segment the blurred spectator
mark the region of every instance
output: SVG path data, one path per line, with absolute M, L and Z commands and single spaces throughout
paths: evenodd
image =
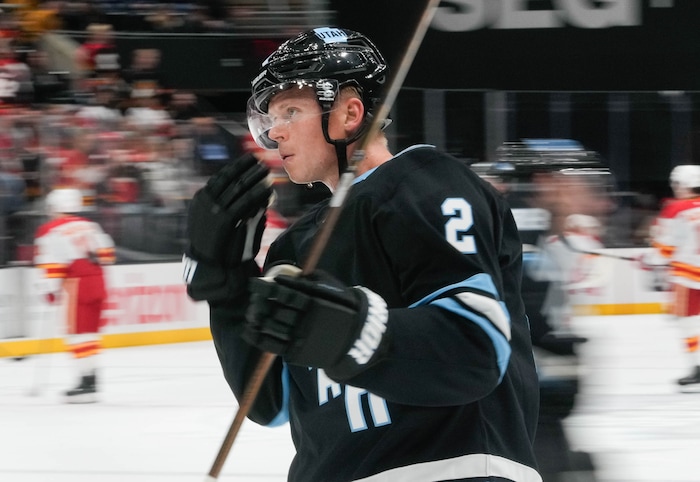
M 82 133 L 71 127 L 65 127 L 60 130 L 59 134 L 60 138 L 58 147 L 48 149 L 46 161 L 51 168 L 53 173 L 50 177 L 50 189 L 67 188 L 72 188 L 81 190 L 86 189 L 91 189 L 92 187 L 84 176 L 89 163 L 87 150 L 88 146 L 86 138 L 80 134 Z
M 0 107 L 4 107 L 27 103 L 31 100 L 32 92 L 32 81 L 29 66 L 24 62 L 19 60 L 12 46 L 12 42 L 7 39 L 0 39 Z
M 150 190 L 154 205 L 176 209 L 184 209 L 186 201 L 190 199 L 192 194 L 188 184 L 195 175 L 191 165 L 176 156 L 175 148 L 175 141 L 160 137 L 152 137 L 151 141 L 154 152 L 152 160 L 143 166 L 144 176 Z
M 26 204 L 26 195 L 25 197 L 26 186 L 24 180 L 21 175 L 0 170 L 0 215 L 4 217 L 13 214 L 23 208 Z
M 70 80 L 67 72 L 63 72 L 52 70 L 49 66 L 49 56 L 44 50 L 33 50 L 27 53 L 27 62 L 30 72 L 30 77 L 33 93 L 32 102 L 42 104 L 52 102 L 66 102 L 70 101 L 72 96 L 71 89 Z
M 106 167 L 106 176 L 96 187 L 97 204 L 123 204 L 150 203 L 147 181 L 142 168 L 133 159 L 133 152 L 128 149 L 119 149 L 110 152 Z
M 187 29 L 188 18 L 188 14 L 192 7 L 191 4 L 184 3 L 179 6 L 171 2 L 166 3 L 160 3 L 155 6 L 153 11 L 146 17 L 146 20 L 154 32 L 172 33 L 181 32 Z
M 17 11 L 13 9 L 7 10 L 3 8 L 0 12 L 0 39 L 7 41 L 13 44 L 19 41 L 21 34 L 21 27 Z
M 161 60 L 161 54 L 160 50 L 153 48 L 139 48 L 132 51 L 132 59 L 128 68 L 123 70 L 122 76 L 129 89 L 131 98 L 136 99 L 147 97 L 161 96 L 164 92 L 165 88 L 163 76 L 160 66 Z
M 124 119 L 131 128 L 139 130 L 147 130 L 150 132 L 158 132 L 162 134 L 169 134 L 174 127 L 175 123 L 171 118 L 168 111 L 164 107 L 159 96 L 145 90 L 143 93 L 138 96 L 133 98 L 133 105 L 127 108 L 124 114 Z
M 62 27 L 62 22 L 59 16 L 59 9 L 62 2 L 52 1 L 24 1 L 24 7 L 19 10 L 20 23 L 22 31 L 22 41 L 26 44 L 33 44 L 45 32 L 58 29 Z
M 106 3 L 99 0 L 92 0 L 88 1 L 50 1 L 44 3 L 51 4 L 56 11 L 64 30 L 81 31 L 88 29 L 90 25 L 108 23 L 105 13 L 100 4 Z
M 207 32 L 220 31 L 224 30 L 226 25 L 223 19 L 225 15 L 213 13 L 218 9 L 213 9 L 199 3 L 195 3 L 194 7 L 188 16 L 188 20 L 185 28 L 187 32 L 194 33 L 203 33 Z
M 86 30 L 88 36 L 83 44 L 78 47 L 75 54 L 77 65 L 81 68 L 83 75 L 89 78 L 101 78 L 105 77 L 110 78 L 118 77 L 121 68 L 121 64 L 118 51 L 114 39 L 113 27 L 108 24 L 90 24 Z
M 229 142 L 229 136 L 225 135 L 222 130 L 213 117 L 200 117 L 193 120 L 194 132 L 194 159 L 196 171 L 200 174 L 208 176 L 216 172 L 222 167 L 235 157 L 234 147 Z
M 42 158 L 40 136 L 36 121 L 38 114 L 29 110 L 28 112 L 14 116 L 14 123 L 11 129 L 12 137 L 14 141 L 14 149 L 15 157 L 21 166 L 22 176 L 25 182 L 25 195 L 28 201 L 34 201 L 43 195 L 41 179 L 41 164 Z
M 107 84 L 98 84 L 93 86 L 93 95 L 89 97 L 87 105 L 81 106 L 75 114 L 78 119 L 82 120 L 84 125 L 92 127 L 101 130 L 109 131 L 117 129 L 121 126 L 124 118 L 121 112 L 117 107 L 119 100 L 114 86 Z
M 176 121 L 190 121 L 198 117 L 203 117 L 204 115 L 199 107 L 197 98 L 194 93 L 186 91 L 174 91 L 167 106 L 171 118 Z
M 3 172 L 0 168 L 0 266 L 8 262 L 14 260 L 18 244 L 17 241 L 20 229 L 23 223 L 23 218 L 14 215 L 26 206 L 26 186 L 21 176 L 13 173 Z

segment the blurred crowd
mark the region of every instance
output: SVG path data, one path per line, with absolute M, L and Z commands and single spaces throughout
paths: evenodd
M 2 5 L 6 12 L 12 12 L 23 31 L 31 35 L 50 30 L 84 31 L 91 24 L 110 24 L 115 30 L 128 32 L 193 33 L 230 33 L 236 31 L 259 31 L 263 29 L 270 31 L 288 26 L 290 22 L 303 22 L 310 17 L 320 14 L 327 6 L 326 0 L 177 0 L 165 2 L 142 0 L 43 1 L 39 0 L 11 0 Z
M 192 92 L 169 89 L 160 73 L 160 51 L 152 48 L 135 49 L 126 63 L 120 59 L 113 41 L 113 27 L 108 24 L 89 24 L 85 41 L 72 51 L 76 72 L 62 72 L 51 68 L 49 53 L 42 48 L 43 43 L 25 38 L 14 11 L 0 14 L 0 190 L 0 254 L 0 264 L 24 257 L 17 253 L 17 245 L 31 233 L 27 212 L 43 213 L 41 202 L 46 194 L 55 188 L 77 188 L 83 192 L 86 207 L 96 209 L 102 206 L 144 205 L 184 212 L 186 202 L 205 178 L 243 150 L 241 139 L 222 126 L 215 112 L 203 110 L 196 95 Z
M 279 212 L 288 217 L 296 212 L 300 196 L 317 197 L 316 191 L 290 186 L 278 159 L 254 145 L 241 124 L 223 116 L 193 92 L 169 87 L 161 68 L 161 51 L 155 47 L 135 48 L 126 54 L 117 48 L 116 37 L 126 31 L 176 32 L 225 31 L 235 25 L 253 27 L 256 14 L 281 8 L 291 14 L 297 9 L 322 6 L 325 2 L 307 1 L 259 2 L 198 1 L 154 2 L 132 0 L 128 1 L 61 2 L 23 1 L 6 2 L 0 6 L 0 193 L 0 265 L 29 258 L 23 250 L 44 213 L 43 200 L 48 192 L 58 188 L 77 188 L 83 193 L 85 206 L 121 246 L 156 253 L 181 253 L 187 202 L 207 178 L 227 162 L 249 150 L 270 165 L 278 185 Z M 61 29 L 81 32 L 68 48 L 59 43 L 58 54 L 64 57 L 58 62 L 56 45 L 47 42 L 47 33 Z M 157 243 L 145 236 L 154 225 L 154 212 L 168 223 L 160 228 L 164 243 Z M 265 45 L 264 36 L 256 48 L 265 56 L 275 45 Z

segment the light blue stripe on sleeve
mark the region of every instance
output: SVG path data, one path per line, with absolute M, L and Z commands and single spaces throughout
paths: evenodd
M 283 391 L 282 398 L 283 396 L 283 403 L 280 411 L 271 422 L 266 425 L 268 427 L 275 427 L 283 425 L 289 421 L 289 374 L 287 365 L 283 362 L 283 367 L 281 375 Z
M 477 289 L 491 294 L 496 300 L 500 300 L 500 297 L 490 275 L 484 273 L 480 273 L 460 282 L 442 288 L 434 292 L 409 306 L 409 308 L 427 304 L 437 298 L 444 293 L 451 290 L 459 288 L 466 288 Z
M 509 343 L 505 336 L 486 319 L 466 309 L 459 303 L 453 299 L 449 298 L 445 298 L 432 302 L 430 305 L 439 307 L 456 314 L 471 321 L 477 325 L 488 335 L 492 342 L 496 353 L 497 363 L 500 375 L 499 383 L 505 373 L 511 353 L 511 348 Z
M 410 308 L 423 305 L 431 304 L 454 313 L 475 323 L 489 336 L 495 348 L 500 375 L 502 379 L 508 364 L 511 352 L 511 347 L 505 335 L 486 318 L 478 315 L 466 309 L 458 302 L 451 298 L 437 299 L 443 294 L 451 290 L 462 288 L 475 289 L 491 294 L 495 299 L 500 301 L 500 297 L 490 275 L 484 273 L 480 273 L 460 282 L 442 288 L 425 297 L 417 302 L 412 304 Z M 500 302 L 507 320 L 511 319 L 504 305 Z

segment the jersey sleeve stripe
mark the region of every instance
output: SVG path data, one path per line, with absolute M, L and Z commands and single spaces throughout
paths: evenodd
M 490 275 L 484 273 L 480 273 L 460 282 L 446 286 L 432 293 L 420 300 L 410 305 L 409 307 L 414 307 L 428 304 L 434 300 L 451 291 L 467 291 L 478 290 L 492 295 L 496 300 L 500 300 L 500 297 Z
M 425 297 L 409 306 L 413 307 L 430 304 L 441 307 L 475 323 L 487 334 L 492 341 L 496 352 L 499 371 L 502 379 L 507 367 L 511 352 L 511 348 L 509 343 L 511 330 L 510 325 L 510 316 L 505 306 L 501 301 L 491 276 L 485 273 L 480 273 L 460 282 L 442 288 Z M 475 290 L 492 295 L 492 297 L 475 293 Z M 442 298 L 445 294 L 450 297 Z
M 283 365 L 281 376 L 282 382 L 282 407 L 279 412 L 266 426 L 269 427 L 277 427 L 289 422 L 289 403 L 290 391 L 289 387 L 290 385 L 288 368 L 285 362 Z
M 488 297 L 472 292 L 464 292 L 456 295 L 456 298 L 461 301 L 467 306 L 472 309 L 483 314 L 504 335 L 506 339 L 510 341 L 511 337 L 511 327 L 510 318 L 506 308 L 503 303 Z
M 45 270 L 44 275 L 47 278 L 65 278 L 67 275 L 68 267 L 67 265 L 51 264 L 36 264 L 36 267 L 40 268 Z
M 453 299 L 448 298 L 444 298 L 435 301 L 430 304 L 454 313 L 478 325 L 488 336 L 491 340 L 496 353 L 496 359 L 500 374 L 499 381 L 503 378 L 508 365 L 511 353 L 511 348 L 508 340 L 501 331 L 496 328 L 487 318 L 478 315 L 465 308 L 462 304 Z

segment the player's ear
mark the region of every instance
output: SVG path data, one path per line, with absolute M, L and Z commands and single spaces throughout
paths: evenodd
M 345 128 L 347 133 L 354 132 L 361 127 L 364 116 L 365 110 L 361 99 L 354 97 L 350 97 L 345 100 L 344 106 Z

